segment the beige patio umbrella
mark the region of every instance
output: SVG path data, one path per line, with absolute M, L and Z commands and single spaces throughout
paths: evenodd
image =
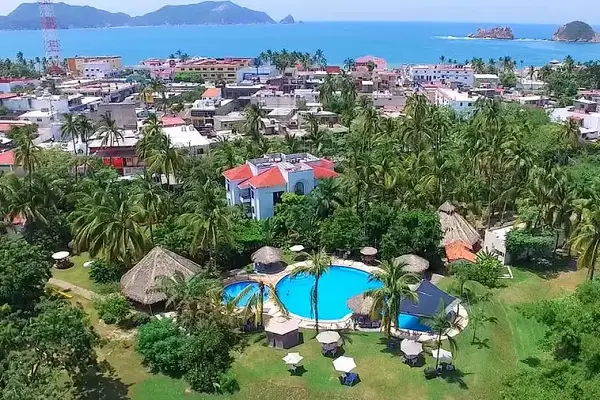
M 377 255 L 378 251 L 376 248 L 372 247 L 365 247 L 360 250 L 360 253 L 365 256 L 373 256 Z
M 341 339 L 341 337 L 338 332 L 332 331 L 326 331 L 319 333 L 316 337 L 316 339 L 319 343 L 324 344 L 328 344 L 339 343 Z
M 364 296 L 363 294 L 359 294 L 350 298 L 346 303 L 348 307 L 354 314 L 363 315 L 370 315 L 372 309 L 374 304 L 374 301 L 372 297 Z
M 349 373 L 354 369 L 357 367 L 355 360 L 351 357 L 341 356 L 333 361 L 333 365 L 336 371 L 344 373 Z
M 268 265 L 266 264 L 271 264 L 280 263 L 282 260 L 283 254 L 281 250 L 273 247 L 268 246 L 264 246 L 252 254 L 251 258 L 254 263 L 263 264 Z
M 303 355 L 302 357 L 299 353 L 289 353 L 284 357 L 281 359 L 288 365 L 296 365 L 300 363 L 303 359 Z
M 407 254 L 396 258 L 395 261 L 398 265 L 403 265 L 402 270 L 406 272 L 413 273 L 422 273 L 429 268 L 429 261 L 419 256 L 412 254 Z
M 408 357 L 415 357 L 419 355 L 423 350 L 423 347 L 421 343 L 413 340 L 411 340 L 406 339 L 401 342 L 401 351 Z

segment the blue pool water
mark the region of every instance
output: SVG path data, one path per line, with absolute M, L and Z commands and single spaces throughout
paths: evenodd
M 376 281 L 369 281 L 370 274 L 353 268 L 338 266 L 332 266 L 327 273 L 320 278 L 319 283 L 318 301 L 319 319 L 324 320 L 340 320 L 352 312 L 346 305 L 347 300 L 356 295 L 363 293 L 367 290 L 381 287 L 380 283 Z M 288 275 L 278 282 L 276 287 L 279 297 L 290 313 L 306 318 L 315 318 L 311 315 L 310 304 L 310 293 L 315 278 L 302 275 L 292 278 Z M 399 327 L 406 329 L 426 331 L 430 329 L 421 324 L 417 317 L 402 314 L 399 319 Z
M 237 306 L 244 307 L 250 299 L 254 294 L 258 293 L 259 287 L 258 282 L 245 281 L 237 282 L 229 285 L 224 288 L 223 293 L 224 300 L 233 299 L 239 295 L 247 286 L 253 286 L 249 293 L 242 297 Z M 267 297 L 268 297 L 265 292 L 265 301 Z

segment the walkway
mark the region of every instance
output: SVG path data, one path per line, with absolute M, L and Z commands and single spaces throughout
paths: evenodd
M 89 300 L 92 300 L 99 295 L 98 294 L 90 290 L 77 286 L 65 281 L 54 278 L 50 278 L 48 284 L 57 287 L 63 291 L 67 291 L 74 294 Z

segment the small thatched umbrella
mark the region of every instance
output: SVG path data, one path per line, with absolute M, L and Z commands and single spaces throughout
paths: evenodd
M 376 248 L 370 247 L 365 247 L 361 249 L 360 253 L 365 256 L 373 256 L 377 255 L 378 252 Z
M 252 254 L 251 257 L 252 261 L 257 264 L 262 264 L 264 265 L 280 263 L 282 260 L 283 255 L 282 250 L 268 246 L 264 246 Z
M 364 296 L 363 294 L 359 294 L 348 299 L 346 303 L 348 307 L 354 314 L 361 315 L 370 315 L 372 309 L 374 304 L 374 301 L 372 297 Z
M 157 246 L 153 249 L 129 271 L 122 276 L 120 283 L 122 293 L 127 297 L 135 301 L 145 305 L 151 305 L 166 300 L 165 294 L 150 289 L 155 288 L 159 277 L 172 277 L 178 272 L 182 274 L 186 279 L 196 274 L 200 271 L 201 267 L 197 264 L 181 256 L 170 251 Z
M 422 273 L 429 268 L 429 261 L 419 256 L 412 254 L 407 254 L 396 258 L 395 261 L 398 265 L 403 265 L 402 269 L 404 272 L 415 273 Z
M 443 235 L 441 246 L 445 247 L 450 244 L 455 242 L 462 241 L 472 245 L 476 244 L 482 239 L 476 229 L 465 220 L 461 215 L 457 213 L 455 207 L 450 202 L 446 202 L 438 208 L 438 212 Z

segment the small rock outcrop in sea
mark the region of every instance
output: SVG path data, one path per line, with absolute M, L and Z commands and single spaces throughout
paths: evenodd
M 292 24 L 296 23 L 292 15 L 288 15 L 278 23 L 282 24 Z
M 514 35 L 510 27 L 495 27 L 490 29 L 485 29 L 479 28 L 476 33 L 472 33 L 468 35 L 469 38 L 492 39 L 497 39 L 510 40 L 514 39 Z
M 580 21 L 574 21 L 560 27 L 554 34 L 552 38 L 553 41 L 570 42 L 593 43 L 600 43 L 600 34 L 594 31 L 594 29 L 587 23 Z

